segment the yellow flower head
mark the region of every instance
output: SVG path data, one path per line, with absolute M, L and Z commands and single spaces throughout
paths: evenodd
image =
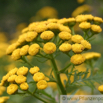
M 15 82 L 15 77 L 16 79 L 17 75 L 11 75 L 8 79 L 7 81 L 12 83 Z
M 75 43 L 81 43 L 82 40 L 84 40 L 82 36 L 80 35 L 74 35 L 71 37 L 71 41 Z
M 34 31 L 29 31 L 28 33 L 27 31 L 26 37 L 27 38 L 25 38 L 27 42 L 31 42 L 32 41 L 37 37 L 38 33 Z
M 7 93 L 10 95 L 14 94 L 18 89 L 18 85 L 14 84 L 10 84 L 7 88 Z
M 6 74 L 6 75 L 2 77 L 2 79 L 4 82 L 7 81 L 8 77 L 9 79 L 9 74 Z
M 89 53 L 85 53 L 81 54 L 85 57 L 86 60 L 97 58 L 100 58 L 101 56 L 101 54 L 96 52 L 87 52 Z
M 47 25 L 45 23 L 41 22 L 42 23 L 37 23 L 39 24 L 35 26 L 34 31 L 36 31 L 38 33 L 42 32 L 46 30 L 47 30 Z
M 33 78 L 35 82 L 37 82 L 44 79 L 45 77 L 45 75 L 43 73 L 39 72 L 38 72 L 34 74 Z
M 25 42 L 26 37 L 26 33 L 25 33 L 21 35 L 20 34 L 18 41 L 17 42 L 21 44 Z
M 71 32 L 70 28 L 61 24 L 57 25 L 59 26 L 59 30 L 62 31 L 63 31 L 71 33 Z
M 38 72 L 39 72 L 40 68 L 39 70 L 39 67 L 35 66 L 32 68 L 30 68 L 29 72 L 33 75 L 34 74 Z
M 86 30 L 90 28 L 91 26 L 92 25 L 88 22 L 81 22 L 79 25 L 80 28 L 84 30 Z
M 72 47 L 72 51 L 75 53 L 80 53 L 84 50 L 84 46 L 81 44 L 75 43 L 77 44 L 73 44 Z
M 15 75 L 17 73 L 18 69 L 19 68 L 14 67 L 16 68 L 10 70 L 8 74 L 11 76 L 11 75 Z
M 23 29 L 22 32 L 23 33 L 24 33 L 28 32 L 29 28 L 27 27 Z
M 35 43 L 36 44 L 32 44 L 29 48 L 29 51 L 28 51 L 31 56 L 32 54 L 32 56 L 37 54 L 39 52 L 40 46 L 39 45 Z
M 40 80 L 37 84 L 37 88 L 40 89 L 46 89 L 48 85 L 48 83 L 44 80 Z
M 20 50 L 20 55 L 23 56 L 28 54 L 29 46 L 30 45 L 24 45 Z
M 20 67 L 17 72 L 17 75 L 26 75 L 28 72 L 28 68 L 23 66 L 24 67 Z
M 95 16 L 93 16 L 90 14 L 86 14 L 85 17 L 87 20 L 88 21 L 92 21 L 94 17 Z
M 102 32 L 102 28 L 98 25 L 94 25 L 96 24 L 92 25 L 91 24 L 91 29 L 94 33 L 98 33 Z
M 50 42 L 49 42 L 45 44 L 44 43 L 43 50 L 46 54 L 51 54 L 55 52 L 56 50 L 56 45 L 54 43 Z
M 82 64 L 85 60 L 85 57 L 83 55 L 79 54 L 76 54 L 72 56 L 70 61 L 72 61 L 70 62 L 76 65 Z
M 22 83 L 20 84 L 20 88 L 23 90 L 28 90 L 29 86 L 25 81 L 24 83 Z
M 98 89 L 102 94 L 103 92 L 103 85 L 100 85 L 98 88 Z
M 88 41 L 84 40 L 82 40 L 81 43 L 84 47 L 84 49 L 89 49 L 87 50 L 91 49 L 91 45 Z
M 16 83 L 20 84 L 26 81 L 27 79 L 25 76 L 21 75 L 20 75 L 16 77 L 15 80 Z
M 70 51 L 72 47 L 71 44 L 67 43 L 64 43 L 60 45 L 59 50 L 63 52 L 69 52 Z
M 77 0 L 78 3 L 82 3 L 86 0 Z
M 6 101 L 10 98 L 7 96 L 2 96 L 4 97 L 0 97 L 0 103 L 6 103 Z
M 2 93 L 7 89 L 3 86 L 0 86 L 0 95 L 4 94 Z
M 45 31 L 41 33 L 40 37 L 44 40 L 49 40 L 53 38 L 54 37 L 54 33 L 51 31 Z
M 15 43 L 11 45 L 7 48 L 6 53 L 7 55 L 12 53 L 16 48 L 17 47 Z
M 12 54 L 11 56 L 13 60 L 17 60 L 21 58 L 20 52 L 20 48 L 16 49 L 15 49 Z
M 59 25 L 56 23 L 49 23 L 47 26 L 48 29 L 53 30 L 58 30 L 59 29 Z
M 71 34 L 68 32 L 63 31 L 59 33 L 59 37 L 63 40 L 67 40 L 71 39 Z
M 99 17 L 94 17 L 93 19 L 95 24 L 99 24 L 103 23 L 103 19 Z
M 46 21 L 53 23 L 57 23 L 58 21 L 58 19 L 52 18 L 54 19 L 49 19 Z
M 76 22 L 83 22 L 87 20 L 87 17 L 86 19 L 85 15 L 81 15 L 83 14 L 76 16 L 75 20 L 76 18 Z

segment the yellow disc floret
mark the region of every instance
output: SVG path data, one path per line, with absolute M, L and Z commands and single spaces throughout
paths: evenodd
M 84 40 L 82 36 L 80 35 L 74 35 L 71 37 L 71 41 L 75 43 L 81 43 L 82 40 Z
M 17 75 L 12 75 L 8 78 L 8 82 L 12 82 L 11 83 L 15 82 L 15 77 L 16 79 Z
M 26 37 L 26 41 L 29 42 L 33 41 L 36 37 L 37 37 L 38 33 L 34 31 L 29 31 L 28 33 L 27 31 Z
M 8 74 L 11 75 L 15 75 L 17 72 L 18 68 L 14 67 L 16 68 L 10 70 Z
M 56 50 L 56 45 L 54 43 L 50 42 L 49 42 L 45 44 L 44 43 L 43 51 L 47 54 L 51 54 L 55 52 Z
M 13 94 L 18 90 L 18 86 L 15 84 L 10 84 L 7 88 L 7 92 L 9 95 Z
M 80 28 L 84 30 L 86 30 L 90 28 L 91 26 L 92 25 L 88 22 L 81 22 L 79 25 Z
M 89 49 L 87 50 L 91 49 L 91 45 L 88 41 L 84 40 L 82 40 L 81 43 L 84 47 L 84 49 Z
M 103 19 L 99 17 L 94 17 L 93 19 L 95 24 L 99 24 L 103 23 Z
M 26 81 L 27 79 L 25 76 L 21 75 L 20 75 L 16 77 L 15 80 L 16 83 L 20 84 Z
M 40 80 L 37 84 L 37 88 L 40 89 L 46 89 L 48 85 L 46 81 L 44 80 Z
M 30 68 L 29 72 L 33 75 L 34 74 L 38 72 L 39 72 L 40 68 L 39 70 L 39 67 L 35 66 L 32 68 Z
M 76 54 L 72 56 L 70 61 L 72 61 L 70 62 L 76 65 L 82 64 L 85 60 L 85 57 L 80 54 Z
M 17 60 L 21 58 L 20 52 L 20 48 L 16 49 L 15 49 L 12 54 L 11 56 L 13 60 Z
M 95 33 L 99 33 L 103 30 L 102 29 L 99 25 L 94 25 L 96 24 L 92 25 L 91 26 L 91 30 Z
M 31 56 L 32 54 L 32 56 L 37 54 L 39 52 L 40 46 L 39 45 L 35 43 L 36 44 L 32 44 L 29 48 L 29 51 L 28 51 Z
M 20 84 L 20 88 L 23 90 L 28 90 L 29 86 L 25 81 L 24 83 Z
M 102 94 L 103 92 L 103 85 L 100 85 L 98 88 L 98 89 Z
M 72 51 L 75 53 L 80 53 L 84 50 L 84 46 L 81 44 L 75 43 L 77 44 L 73 44 L 72 47 Z
M 28 54 L 29 45 L 27 45 L 23 46 L 20 50 L 20 55 L 22 55 L 23 56 Z
M 45 77 L 45 75 L 43 73 L 39 72 L 38 72 L 34 74 L 33 78 L 35 82 L 37 82 L 44 79 Z
M 20 67 L 17 72 L 17 75 L 26 75 L 28 72 L 28 68 L 23 66 L 24 67 Z
M 71 44 L 67 43 L 64 43 L 60 45 L 59 50 L 63 52 L 69 52 L 70 51 L 72 47 Z
M 53 38 L 54 37 L 54 33 L 51 31 L 45 31 L 41 33 L 40 37 L 44 40 L 49 40 Z
M 59 37 L 63 40 L 69 40 L 71 38 L 71 34 L 68 32 L 63 31 L 59 33 Z

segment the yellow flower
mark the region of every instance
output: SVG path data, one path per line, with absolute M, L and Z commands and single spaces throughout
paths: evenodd
M 50 42 L 49 42 L 45 44 L 44 43 L 43 50 L 46 54 L 51 54 L 55 52 L 56 50 L 56 45 L 54 43 Z
M 44 80 L 40 80 L 37 84 L 37 88 L 40 89 L 46 89 L 48 85 L 48 83 Z
M 79 54 L 76 54 L 72 56 L 70 61 L 72 62 L 70 63 L 74 63 L 72 64 L 78 65 L 84 62 L 85 61 L 85 57 L 83 55 Z
M 24 34 L 20 35 L 17 41 L 18 43 L 23 44 L 25 42 L 26 34 L 25 32 Z
M 61 31 L 65 31 L 71 33 L 71 32 L 70 28 L 61 24 L 59 24 L 59 30 Z
M 16 44 L 15 43 L 11 45 L 7 48 L 6 53 L 7 55 L 12 53 L 16 48 Z
M 29 28 L 27 27 L 23 29 L 22 32 L 23 33 L 24 33 L 28 32 Z
M 88 22 L 81 22 L 79 25 L 80 28 L 84 30 L 86 30 L 90 28 L 91 26 L 92 25 Z
M 84 49 L 89 49 L 87 50 L 91 49 L 91 45 L 88 41 L 84 40 L 82 40 L 81 43 L 84 47 Z
M 47 26 L 48 29 L 53 30 L 58 30 L 59 29 L 59 25 L 56 23 L 49 23 Z
M 26 81 L 27 79 L 25 76 L 21 75 L 20 75 L 16 77 L 15 80 L 16 83 L 20 84 Z
M 3 86 L 0 86 L 0 95 L 4 94 L 2 93 L 7 89 Z
M 28 72 L 28 68 L 23 66 L 24 67 L 20 67 L 17 72 L 17 75 L 26 75 Z
M 82 40 L 84 40 L 82 36 L 80 35 L 74 35 L 71 37 L 71 41 L 73 41 L 75 43 L 81 43 Z
M 86 14 L 85 17 L 87 20 L 88 21 L 92 21 L 94 17 L 95 16 L 93 16 L 90 14 Z
M 72 51 L 75 53 L 80 53 L 84 50 L 84 46 L 81 44 L 75 43 L 77 44 L 73 44 L 72 47 Z
M 68 32 L 63 31 L 59 33 L 59 37 L 63 40 L 67 40 L 71 39 L 71 34 Z
M 99 17 L 94 17 L 93 19 L 95 24 L 99 24 L 103 23 L 103 19 Z
M 103 85 L 100 85 L 98 88 L 98 89 L 102 94 L 103 92 Z
M 29 31 L 28 33 L 27 31 L 26 37 L 26 41 L 29 42 L 33 41 L 36 37 L 37 37 L 38 33 L 34 31 Z
M 96 52 L 87 52 L 89 53 L 85 53 L 81 54 L 85 57 L 86 60 L 96 58 L 100 58 L 101 56 L 101 54 Z
M 51 31 L 45 31 L 41 33 L 40 37 L 44 40 L 49 40 L 53 38 L 54 37 L 54 33 Z
M 54 19 L 49 19 L 46 21 L 53 23 L 57 23 L 58 21 L 58 19 L 52 18 Z
M 36 28 L 35 26 L 34 31 L 36 31 L 38 33 L 42 32 L 46 30 L 47 30 L 47 25 L 45 23 L 41 22 L 40 23 L 39 22 L 37 26 L 36 24 Z
M 16 93 L 16 92 L 18 89 L 18 85 L 14 84 L 10 84 L 7 88 L 7 93 L 10 95 Z
M 23 46 L 20 50 L 20 55 L 22 55 L 23 56 L 28 54 L 29 46 L 30 45 L 27 45 Z
M 14 67 L 16 68 L 10 70 L 8 74 L 11 75 L 15 75 L 17 72 L 18 68 Z
M 21 58 L 20 52 L 20 48 L 16 49 L 15 49 L 12 54 L 11 56 L 13 60 L 17 60 Z
M 3 82 L 4 81 L 7 81 L 8 77 L 9 79 L 9 74 L 6 74 L 6 75 L 2 77 Z
M 100 26 L 93 24 L 95 25 L 91 25 L 91 29 L 94 33 L 98 33 L 102 32 L 102 28 Z
M 11 82 L 15 82 L 15 77 L 16 79 L 17 75 L 11 75 L 8 79 L 7 81 L 13 83 Z
M 34 74 L 38 72 L 39 72 L 40 68 L 39 70 L 39 67 L 35 66 L 32 68 L 30 68 L 29 72 L 33 75 Z
M 0 103 L 6 103 L 6 101 L 10 98 L 7 96 L 2 96 L 4 97 L 0 97 Z
M 25 82 L 20 84 L 20 88 L 23 90 L 27 90 L 29 87 L 29 85 Z
M 32 54 L 32 56 L 37 54 L 39 52 L 40 46 L 39 45 L 35 43 L 36 44 L 32 44 L 29 48 L 29 51 L 28 51 L 31 56 Z
M 72 47 L 71 44 L 67 43 L 64 43 L 60 45 L 59 50 L 63 52 L 69 52 L 70 51 Z
M 83 14 L 76 16 L 75 20 L 76 18 L 76 22 L 83 22 L 87 20 L 88 19 L 84 16 L 86 15 L 81 15 Z M 72 13 L 72 15 L 73 15 L 73 14 Z
M 33 78 L 35 82 L 37 82 L 44 79 L 45 77 L 45 75 L 43 73 L 39 72 L 38 72 L 34 74 Z

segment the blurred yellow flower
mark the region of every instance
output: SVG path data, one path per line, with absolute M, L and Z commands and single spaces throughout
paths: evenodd
M 29 87 L 29 85 L 25 82 L 20 84 L 20 88 L 23 90 L 27 90 Z

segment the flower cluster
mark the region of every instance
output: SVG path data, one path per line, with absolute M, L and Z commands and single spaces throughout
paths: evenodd
M 39 67 L 35 66 L 32 68 L 31 67 L 29 71 L 33 76 L 33 80 L 38 83 L 36 84 L 38 89 L 43 89 L 47 88 L 47 84 L 46 80 L 43 79 L 45 79 L 45 75 L 41 72 L 38 71 L 40 70 Z

